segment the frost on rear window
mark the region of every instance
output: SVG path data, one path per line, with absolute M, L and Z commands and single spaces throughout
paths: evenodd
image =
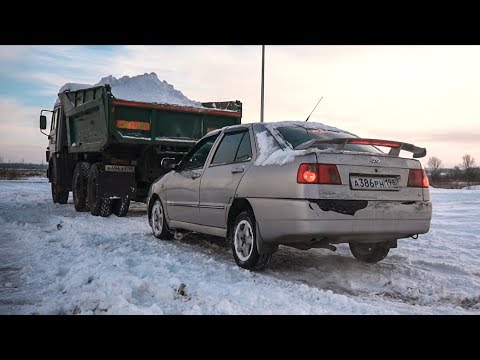
M 301 153 L 304 155 L 305 151 L 296 151 L 292 149 L 287 147 L 282 150 L 276 142 L 274 138 L 266 131 L 262 132 L 256 133 L 256 137 L 258 145 L 259 151 L 259 155 L 256 160 L 254 164 L 257 166 L 276 165 L 281 165 L 285 164 L 294 160 L 295 156 Z
M 255 163 L 256 166 L 274 165 L 282 165 L 294 161 L 295 157 L 298 156 L 313 153 L 343 153 L 347 154 L 370 153 L 382 154 L 382 152 L 373 146 L 347 144 L 343 150 L 338 150 L 335 145 L 329 144 L 323 144 L 303 150 L 295 150 L 292 148 L 313 138 L 324 139 L 328 139 L 338 137 L 357 137 L 356 135 L 344 130 L 317 122 L 308 123 L 299 121 L 284 121 L 280 122 L 268 123 L 260 125 L 265 130 L 256 132 L 256 137 L 259 149 L 259 155 Z

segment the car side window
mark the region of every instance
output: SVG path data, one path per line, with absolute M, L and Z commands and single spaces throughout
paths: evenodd
M 217 165 L 235 163 L 235 157 L 241 141 L 245 132 L 238 132 L 236 133 L 229 133 L 225 134 L 218 147 L 211 163 L 211 165 Z
M 190 153 L 186 155 L 182 162 L 182 170 L 191 170 L 201 168 L 203 168 L 209 153 L 218 135 L 214 136 L 211 136 L 196 144 L 196 146 L 192 149 Z
M 249 132 L 245 132 L 241 141 L 235 158 L 235 162 L 243 162 L 250 161 L 252 158 L 252 153 L 250 136 Z

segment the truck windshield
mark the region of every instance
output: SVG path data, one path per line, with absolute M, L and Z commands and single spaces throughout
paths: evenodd
M 298 126 L 286 126 L 284 127 L 278 127 L 277 130 L 282 136 L 287 141 L 294 147 L 313 139 L 317 139 L 324 140 L 336 138 L 355 138 L 352 134 L 336 131 L 326 131 L 319 129 L 308 129 Z M 370 145 L 366 145 L 346 144 L 343 150 L 361 152 L 366 152 L 378 154 L 382 154 L 383 152 L 374 146 Z M 336 144 L 319 144 L 315 146 L 322 150 L 329 148 L 335 148 Z

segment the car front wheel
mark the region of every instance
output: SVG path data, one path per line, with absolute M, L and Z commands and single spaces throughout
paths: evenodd
M 244 211 L 237 216 L 231 234 L 232 238 L 231 243 L 234 258 L 238 266 L 251 270 L 262 270 L 266 268 L 271 258 L 271 254 L 259 254 L 257 248 L 256 220 L 252 212 L 248 211 Z
M 165 216 L 163 208 L 161 201 L 157 199 L 154 204 L 152 208 L 150 221 L 153 233 L 156 238 L 166 240 L 170 240 L 173 238 L 173 234 L 169 230 L 166 223 Z
M 389 248 L 386 244 L 382 243 L 349 243 L 350 250 L 354 257 L 358 260 L 369 263 L 374 263 L 378 262 L 382 260 L 386 257 L 389 252 Z

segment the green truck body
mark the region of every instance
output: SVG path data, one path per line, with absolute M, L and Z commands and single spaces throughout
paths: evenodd
M 145 201 L 150 184 L 168 170 L 161 167 L 162 159 L 168 157 L 178 160 L 203 136 L 214 129 L 241 123 L 242 107 L 241 101 L 234 101 L 202 103 L 202 107 L 191 107 L 168 104 L 150 103 L 118 99 L 113 96 L 109 85 L 102 85 L 71 91 L 66 91 L 58 94 L 58 99 L 53 110 L 46 159 L 49 165 L 47 175 L 52 185 L 52 197 L 54 202 L 67 203 L 69 190 L 73 192 L 75 208 L 79 211 L 89 210 L 95 215 L 108 216 L 112 211 L 119 216 L 125 215 L 128 210 L 129 200 Z M 46 118 L 41 110 L 40 129 L 46 129 Z

